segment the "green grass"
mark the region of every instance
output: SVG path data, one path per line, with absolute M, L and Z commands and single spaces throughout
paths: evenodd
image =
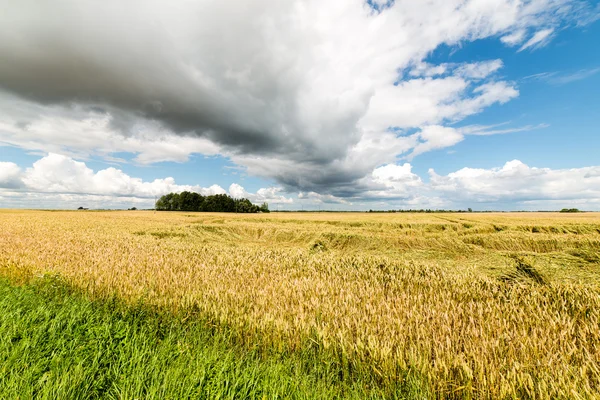
M 236 339 L 231 330 L 191 318 L 185 321 L 167 313 L 154 311 L 143 305 L 127 306 L 114 299 L 92 300 L 55 278 L 45 277 L 23 286 L 16 286 L 6 280 L 0 280 L 0 399 L 88 399 L 97 398 L 120 399 L 176 399 L 195 398 L 218 399 L 252 399 L 405 398 L 424 398 L 419 381 L 410 376 L 393 389 L 379 389 L 372 377 L 348 372 L 348 366 L 317 349 L 305 348 L 293 353 L 279 353 L 246 347 Z

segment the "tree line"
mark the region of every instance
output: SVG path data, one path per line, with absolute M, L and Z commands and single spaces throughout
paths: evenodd
M 156 203 L 156 210 L 163 211 L 190 211 L 213 212 L 229 212 L 246 213 L 269 212 L 268 204 L 264 203 L 260 206 L 253 204 L 246 198 L 235 199 L 226 194 L 220 194 L 204 196 L 195 192 L 184 191 L 180 193 L 171 193 L 161 196 Z

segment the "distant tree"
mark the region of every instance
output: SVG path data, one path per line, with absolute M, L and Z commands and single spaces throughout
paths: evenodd
M 80 206 L 79 208 L 78 206 L 78 210 L 84 210 L 84 207 Z
M 235 202 L 235 212 L 240 213 L 246 213 L 251 212 L 251 210 L 253 206 L 251 202 L 247 199 L 236 199 Z
M 175 195 L 174 193 L 170 193 L 168 194 L 160 197 L 156 203 L 156 209 L 160 211 L 172 211 L 174 210 L 173 205 L 173 200 Z
M 468 208 L 468 212 L 473 212 L 472 208 Z
M 265 202 L 260 206 L 259 210 L 264 213 L 268 213 L 270 212 L 269 207 L 267 202 Z
M 175 211 L 180 211 L 181 209 L 181 198 L 180 194 L 176 193 L 173 193 L 170 199 L 170 210 Z
M 235 200 L 229 196 L 225 194 L 218 194 L 214 195 L 208 196 L 204 199 L 204 205 L 202 211 L 215 212 L 235 212 Z
M 564 208 L 559 212 L 564 213 L 575 213 L 582 212 L 579 209 L 575 208 Z
M 199 194 L 195 192 L 184 191 L 179 194 L 179 206 L 178 210 L 183 211 L 200 211 L 202 207 L 204 201 L 204 197 Z
M 219 194 L 221 195 L 216 195 L 219 199 L 218 203 L 221 207 L 222 212 L 235 212 L 235 200 L 226 194 Z
M 134 211 L 138 209 L 135 207 L 133 207 L 127 210 L 133 210 Z

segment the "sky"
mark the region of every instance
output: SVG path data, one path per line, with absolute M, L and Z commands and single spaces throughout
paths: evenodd
M 0 208 L 152 208 L 156 197 L 185 190 L 247 198 L 256 203 L 268 202 L 272 210 L 382 210 L 393 209 L 558 210 L 566 207 L 600 211 L 600 3 L 594 0 L 291 0 L 280 2 L 261 0 L 175 0 L 167 2 L 155 0 L 96 1 L 92 0 L 0 0 L 0 181 Z

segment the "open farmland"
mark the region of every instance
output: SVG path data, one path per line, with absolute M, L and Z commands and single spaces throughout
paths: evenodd
M 287 387 L 270 386 L 260 392 L 244 392 L 247 397 L 279 398 L 283 397 L 528 398 L 600 398 L 600 214 L 516 213 L 488 214 L 471 213 L 451 214 L 283 213 L 249 215 L 196 213 L 0 211 L 0 272 L 11 285 L 34 286 L 41 280 L 58 281 L 90 302 L 115 301 L 136 310 L 141 307 L 181 324 L 199 320 L 213 331 L 228 332 L 228 343 L 240 352 L 253 351 L 259 361 L 275 359 L 282 365 L 300 356 L 303 374 L 314 377 L 314 383 Z M 0 393 L 18 393 L 18 374 L 9 375 L 10 368 L 20 369 L 18 360 L 8 357 L 13 342 L 5 341 L 0 348 L 5 378 L 0 378 Z M 101 393 L 120 398 L 177 396 L 151 391 L 142 385 L 135 394 L 114 389 L 124 382 L 114 378 Z M 203 356 L 187 337 L 183 350 L 172 357 L 173 364 Z M 212 397 L 200 390 L 186 395 Z M 10 319 L 2 319 L 2 330 L 9 329 Z M 40 376 L 31 376 L 38 383 L 46 370 L 40 370 Z M 318 382 L 330 382 L 322 392 Z M 59 382 L 46 375 L 47 382 Z M 208 346 L 200 340 L 195 346 Z

